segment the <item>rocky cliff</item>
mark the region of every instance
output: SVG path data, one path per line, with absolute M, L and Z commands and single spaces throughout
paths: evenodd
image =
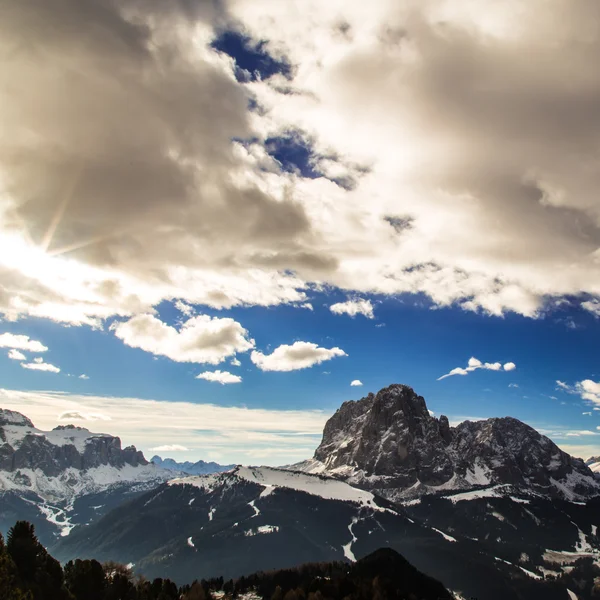
M 574 500 L 600 495 L 600 484 L 582 460 L 571 457 L 556 446 L 552 441 L 521 421 L 510 417 L 489 419 L 475 422 L 467 421 L 451 428 L 445 415 L 437 418 L 429 413 L 424 399 L 407 386 L 394 384 L 360 400 L 345 402 L 325 425 L 322 441 L 311 460 L 300 466 L 307 471 L 330 474 L 379 493 L 392 500 L 430 493 L 495 485 L 509 485 L 514 488 L 553 497 Z

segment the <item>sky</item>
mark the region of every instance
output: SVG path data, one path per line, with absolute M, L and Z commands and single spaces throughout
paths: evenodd
M 288 464 L 312 456 L 325 422 L 341 403 L 396 382 L 411 385 L 436 415 L 447 414 L 452 421 L 510 415 L 525 421 L 578 457 L 600 454 L 600 372 L 597 343 L 600 326 L 600 162 L 600 74 L 592 58 L 600 52 L 600 5 L 590 0 L 513 0 L 483 5 L 472 0 L 377 0 L 373 2 L 242 0 L 121 0 L 33 0 L 4 7 L 0 28 L 0 382 L 0 406 L 24 412 L 43 430 L 69 422 L 118 436 L 149 454 L 235 463 Z

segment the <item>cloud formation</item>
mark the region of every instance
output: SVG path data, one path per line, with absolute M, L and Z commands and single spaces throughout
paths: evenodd
M 453 369 L 448 373 L 438 378 L 439 381 L 452 376 L 457 375 L 465 376 L 469 373 L 480 369 L 496 371 L 511 371 L 517 368 L 514 362 L 508 362 L 503 365 L 499 362 L 491 363 L 484 363 L 475 357 L 471 357 L 468 362 L 468 366 L 465 368 L 458 367 Z
M 29 336 L 23 335 L 19 335 L 8 333 L 0 334 L 0 347 L 7 347 L 13 349 L 31 351 L 29 352 L 40 353 L 45 352 L 49 349 L 39 341 L 30 339 Z
M 58 421 L 110 421 L 111 419 L 107 415 L 100 413 L 83 413 L 79 411 L 66 411 L 58 414 Z
M 183 362 L 217 364 L 238 352 L 246 352 L 255 346 L 254 340 L 248 338 L 248 331 L 238 322 L 230 318 L 220 318 L 203 315 L 192 317 L 182 323 L 178 329 L 163 322 L 152 314 L 142 314 L 124 322 L 114 322 L 110 330 L 128 346 L 141 349 L 158 356 L 165 356 L 176 362 Z
M 221 384 L 228 384 L 241 383 L 242 378 L 227 371 L 215 370 L 217 371 L 209 371 L 203 372 L 196 376 L 197 379 L 203 379 L 207 381 L 220 383 Z
M 360 314 L 370 319 L 374 319 L 373 306 L 369 300 L 361 299 L 352 299 L 344 302 L 334 304 L 330 306 L 330 311 L 335 314 L 347 314 L 353 317 Z
M 587 379 L 576 383 L 574 388 L 569 388 L 567 385 L 566 391 L 571 391 L 580 395 L 581 398 L 599 406 L 600 406 L 600 382 L 595 382 L 589 379 Z
M 189 448 L 182 445 L 174 444 L 165 444 L 148 449 L 155 452 L 189 452 Z
M 23 353 L 18 350 L 14 349 L 10 349 L 8 353 L 8 358 L 15 360 L 22 361 L 27 360 L 27 358 Z
M 252 362 L 260 369 L 264 371 L 290 371 L 308 368 L 333 358 L 347 355 L 342 349 L 335 347 L 330 349 L 321 347 L 313 343 L 300 341 L 296 341 L 291 345 L 282 345 L 278 347 L 270 354 L 266 355 L 259 351 L 253 351 L 251 355 Z
M 236 305 L 303 304 L 312 283 L 336 287 L 349 293 L 424 294 L 437 306 L 453 305 L 498 316 L 508 311 L 536 317 L 558 297 L 590 294 L 584 308 L 594 312 L 600 293 L 600 210 L 596 194 L 600 180 L 596 151 L 600 108 L 600 76 L 593 57 L 600 53 L 600 37 L 592 25 L 600 20 L 600 6 L 588 0 L 541 0 L 493 5 L 466 1 L 375 0 L 366 12 L 362 2 L 335 3 L 307 0 L 302 10 L 268 0 L 238 0 L 226 4 L 201 2 L 30 0 L 12 3 L 3 11 L 0 32 L 5 57 L 0 84 L 6 91 L 0 122 L 0 311 L 11 320 L 27 314 L 69 324 L 102 327 L 108 317 L 128 318 L 149 312 L 163 300 L 226 308 Z M 252 41 L 295 67 L 288 74 L 237 82 L 234 61 L 210 45 L 228 23 L 236 23 Z M 267 141 L 292 131 L 307 141 L 314 178 L 284 168 L 270 155 Z
M 53 364 L 44 362 L 42 358 L 35 358 L 32 362 L 28 363 L 22 362 L 20 363 L 22 367 L 29 370 L 33 370 L 53 373 L 57 374 L 62 370 Z
M 350 386 L 362 386 L 363 384 L 360 380 L 356 379 L 356 380 L 351 381 Z

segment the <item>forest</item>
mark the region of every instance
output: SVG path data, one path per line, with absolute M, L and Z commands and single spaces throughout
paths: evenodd
M 111 561 L 101 563 L 93 559 L 78 559 L 67 562 L 63 567 L 45 548 L 36 537 L 34 526 L 26 521 L 18 521 L 9 531 L 5 540 L 0 533 L 0 599 L 8 600 L 226 600 L 235 598 L 277 600 L 449 600 L 454 597 L 440 582 L 420 572 L 394 550 L 383 548 L 353 563 L 342 562 L 310 563 L 291 568 L 257 573 L 228 580 L 220 577 L 179 585 L 169 579 L 157 578 L 151 581 L 140 575 L 136 575 L 127 566 Z M 555 589 L 559 585 L 577 589 L 581 598 L 595 598 L 599 591 L 600 569 L 591 559 L 580 559 L 562 581 L 549 581 L 545 584 Z

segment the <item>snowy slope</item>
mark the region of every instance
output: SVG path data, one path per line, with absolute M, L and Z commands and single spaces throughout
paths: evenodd
M 20 469 L 15 472 L 0 471 L 0 492 L 33 492 L 41 498 L 52 502 L 71 501 L 76 497 L 88 494 L 96 493 L 114 486 L 155 481 L 157 485 L 170 477 L 173 473 L 162 471 L 153 465 L 143 465 L 135 467 L 128 465 L 119 468 L 108 465 L 83 470 L 69 468 L 56 477 L 48 477 L 39 469 Z
M 142 453 L 132 446 L 122 448 L 120 438 L 108 434 L 91 432 L 84 428 L 71 425 L 62 425 L 50 431 L 40 430 L 25 416 L 17 412 L 0 409 L 0 531 L 4 531 L 18 519 L 26 519 L 34 522 L 41 535 L 68 534 L 72 527 L 70 520 L 76 516 L 74 505 L 78 499 L 104 493 L 102 503 L 95 502 L 109 507 L 115 503 L 108 496 L 121 499 L 156 486 L 172 477 L 172 473 L 146 461 Z M 99 516 L 102 512 L 89 509 L 85 519 Z
M 114 438 L 110 434 L 93 433 L 85 428 L 77 427 L 58 427 L 50 431 L 43 431 L 25 423 L 17 425 L 6 425 L 2 428 L 5 436 L 5 442 L 9 444 L 14 450 L 19 449 L 28 436 L 37 436 L 46 439 L 51 445 L 60 446 L 73 445 L 79 453 L 83 453 L 87 444 L 92 440 L 96 438 Z
M 304 492 L 325 499 L 352 502 L 377 508 L 374 495 L 370 492 L 358 489 L 340 480 L 306 473 L 268 467 L 251 467 L 239 466 L 231 471 L 221 474 L 216 474 L 178 478 L 169 481 L 169 485 L 191 485 L 209 491 L 229 482 L 233 484 L 237 480 L 244 480 L 264 487 L 260 497 L 265 497 L 280 488 L 284 488 Z
M 585 463 L 592 472 L 596 473 L 600 473 L 600 457 L 591 457 L 585 461 Z

